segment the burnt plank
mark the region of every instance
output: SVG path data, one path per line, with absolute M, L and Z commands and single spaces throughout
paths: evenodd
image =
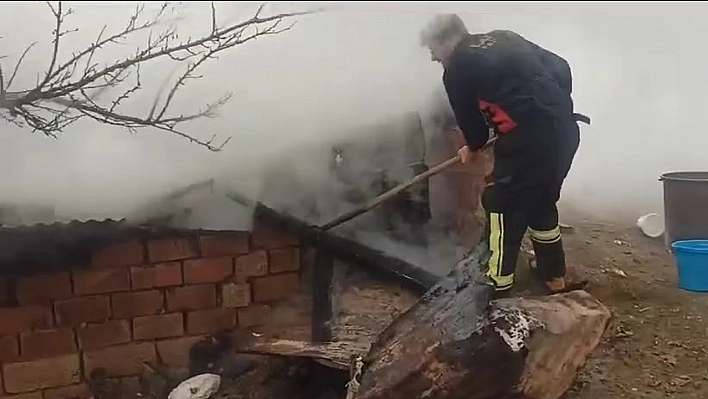
M 313 342 L 328 342 L 332 340 L 332 319 L 333 315 L 332 302 L 332 284 L 334 265 L 334 259 L 330 251 L 325 248 L 317 248 L 315 257 L 312 296 L 312 328 L 311 333 Z
M 332 253 L 336 254 L 336 258 L 364 267 L 375 273 L 385 275 L 422 294 L 438 281 L 439 277 L 428 271 L 399 258 L 387 254 L 382 251 L 341 236 L 329 233 L 324 233 L 318 242 L 320 248 L 328 248 Z
M 345 341 L 326 343 L 314 343 L 299 341 L 276 339 L 268 339 L 258 337 L 239 344 L 235 347 L 235 351 L 239 353 L 269 355 L 291 357 L 299 357 L 310 358 L 330 367 L 342 370 L 348 370 L 351 357 L 364 354 L 368 351 L 368 343 L 362 343 Z
M 279 212 L 259 202 L 252 201 L 241 195 L 232 193 L 226 196 L 243 205 L 254 209 L 254 218 L 273 227 L 302 238 L 304 245 L 313 245 L 319 250 L 328 250 L 333 258 L 353 263 L 366 268 L 373 272 L 392 278 L 412 289 L 422 294 L 435 284 L 439 280 L 438 276 L 415 265 L 345 237 L 321 229 L 288 214 Z

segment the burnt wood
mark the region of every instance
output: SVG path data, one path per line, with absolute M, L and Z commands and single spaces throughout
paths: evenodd
M 352 356 L 360 355 L 368 350 L 368 345 L 360 342 L 341 341 L 337 342 L 321 343 L 317 343 L 289 340 L 256 337 L 239 343 L 234 349 L 239 353 L 310 358 L 320 363 L 339 370 L 348 370 Z
M 515 394 L 514 388 L 523 374 L 526 351 L 513 351 L 505 342 L 489 321 L 489 305 L 495 289 L 490 281 L 479 273 L 465 274 L 460 270 L 473 272 L 487 257 L 484 247 L 480 246 L 469 257 L 470 263 L 446 276 L 425 293 L 418 303 L 396 319 L 375 339 L 365 360 L 366 366 L 359 391 L 359 399 L 406 399 L 420 397 L 427 391 L 430 398 L 460 399 L 498 399 L 512 397 L 507 395 Z
M 423 295 L 419 302 L 393 321 L 374 341 L 367 355 L 357 399 L 405 399 L 426 397 L 432 399 L 559 399 L 571 385 L 577 371 L 600 341 L 610 317 L 609 309 L 584 291 L 534 298 L 511 298 L 492 301 L 494 287 L 490 279 L 480 273 L 490 253 L 481 243 L 449 274 Z
M 398 318 L 378 338 L 369 352 L 356 399 L 404 399 L 425 397 L 435 399 L 560 399 L 571 386 L 577 373 L 601 340 L 610 318 L 610 310 L 585 291 L 575 291 L 557 295 L 534 298 L 512 298 L 493 301 L 487 309 L 483 310 L 485 283 L 477 282 L 463 287 L 459 292 L 443 283 L 437 296 L 418 303 L 407 313 Z
M 317 226 L 308 223 L 288 214 L 277 211 L 261 203 L 250 200 L 245 197 L 235 193 L 231 193 L 227 197 L 243 205 L 254 209 L 254 219 L 296 236 L 302 240 L 303 244 L 315 246 L 318 251 L 325 250 L 329 252 L 333 258 L 356 264 L 378 274 L 382 274 L 397 281 L 411 289 L 421 294 L 425 292 L 439 280 L 438 276 L 415 265 L 345 237 L 321 229 Z
M 333 311 L 332 296 L 333 282 L 334 258 L 328 249 L 320 248 L 316 250 L 315 256 L 313 276 L 312 303 L 312 328 L 311 333 L 313 342 L 328 342 L 332 340 L 332 325 Z

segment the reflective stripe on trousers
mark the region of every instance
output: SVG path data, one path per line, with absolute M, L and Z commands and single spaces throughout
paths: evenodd
M 557 242 L 561 239 L 561 233 L 559 225 L 550 230 L 542 231 L 531 229 L 529 227 L 529 232 L 532 240 L 542 244 L 551 244 Z
M 500 213 L 492 213 L 489 214 L 489 249 L 492 254 L 489 263 L 488 275 L 494 282 L 497 290 L 505 290 L 512 287 L 514 278 L 514 274 L 504 275 L 502 271 L 502 266 L 504 259 L 504 215 Z

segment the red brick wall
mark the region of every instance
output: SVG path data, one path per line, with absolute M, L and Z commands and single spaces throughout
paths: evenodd
M 87 378 L 94 370 L 103 368 L 109 376 L 118 378 L 127 389 L 136 389 L 143 362 L 179 367 L 187 365 L 189 348 L 206 334 L 237 327 L 253 327 L 263 321 L 264 311 L 271 309 L 274 302 L 295 294 L 300 286 L 301 257 L 297 239 L 258 226 L 253 233 L 242 232 L 186 235 L 145 239 L 131 238 L 94 251 L 91 266 L 54 274 L 15 278 L 17 307 L 0 307 L 0 399 L 62 399 L 89 396 Z

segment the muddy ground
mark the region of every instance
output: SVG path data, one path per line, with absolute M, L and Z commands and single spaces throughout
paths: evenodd
M 702 316 L 708 312 L 708 295 L 685 292 L 677 289 L 677 275 L 673 257 L 665 251 L 662 239 L 651 239 L 642 235 L 634 225 L 634 221 L 601 221 L 565 214 L 563 222 L 574 227 L 563 234 L 570 276 L 590 280 L 588 291 L 597 297 L 613 311 L 613 319 L 602 342 L 578 376 L 575 384 L 563 399 L 665 398 L 672 397 L 687 399 L 708 398 L 708 323 Z M 350 267 L 341 289 L 336 292 L 336 323 L 334 327 L 335 339 L 360 340 L 369 341 L 395 317 L 415 302 L 416 296 L 399 287 L 379 281 Z M 306 390 L 301 386 L 293 386 L 292 369 L 289 365 L 280 377 L 257 383 L 240 384 L 239 394 L 232 393 L 219 397 L 238 398 L 281 398 L 274 391 L 278 387 L 287 392 Z M 531 282 L 522 269 L 518 270 L 520 292 Z M 255 395 L 255 386 L 268 386 L 268 394 Z M 336 398 L 333 393 L 314 396 L 302 399 Z M 520 268 L 525 267 L 525 261 L 519 261 Z
M 632 221 L 599 222 L 577 217 L 565 219 L 574 226 L 573 232 L 565 235 L 566 251 L 572 274 L 588 277 L 591 282 L 587 290 L 612 309 L 614 318 L 603 341 L 581 373 L 566 399 L 635 398 L 654 399 L 672 397 L 687 399 L 708 397 L 708 316 L 708 294 L 698 294 L 682 291 L 677 288 L 677 274 L 673 257 L 664 250 L 663 239 L 650 239 L 638 232 Z

